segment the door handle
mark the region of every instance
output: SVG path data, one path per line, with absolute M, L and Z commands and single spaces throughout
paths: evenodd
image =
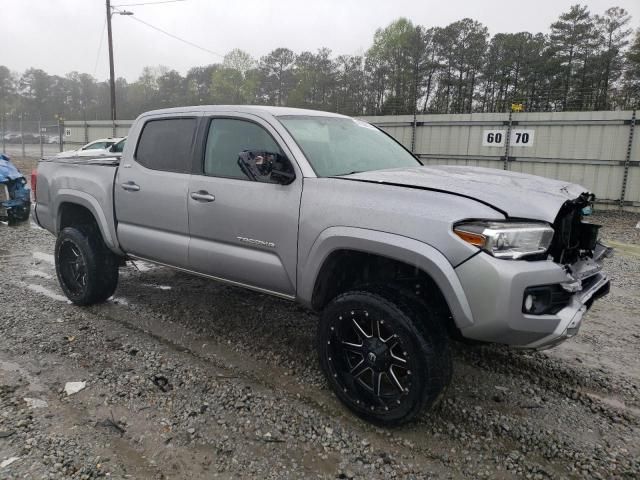
M 124 190 L 131 191 L 138 191 L 140 190 L 140 186 L 135 183 L 131 181 L 123 183 L 122 182 L 121 186 Z
M 192 192 L 190 195 L 192 199 L 197 201 L 204 202 L 212 202 L 215 200 L 215 196 L 210 194 L 206 191 L 202 190 L 196 192 Z

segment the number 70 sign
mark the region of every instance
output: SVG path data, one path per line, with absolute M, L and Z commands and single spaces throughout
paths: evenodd
M 535 130 L 531 129 L 511 129 L 510 144 L 513 148 L 517 146 L 524 147 L 532 147 L 534 143 L 534 138 Z M 507 130 L 502 129 L 500 130 L 484 130 L 483 132 L 482 145 L 486 147 L 504 147 L 506 140 Z

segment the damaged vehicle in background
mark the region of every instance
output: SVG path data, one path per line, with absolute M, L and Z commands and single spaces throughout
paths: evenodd
M 452 378 L 451 338 L 460 338 L 532 349 L 549 348 L 576 334 L 590 305 L 609 291 L 609 281 L 601 266 L 612 250 L 598 241 L 598 226 L 585 221 L 595 197 L 579 185 L 510 171 L 466 166 L 426 166 L 390 136 L 366 122 L 333 113 L 263 106 L 198 106 L 143 113 L 133 124 L 122 158 L 49 158 L 38 163 L 35 216 L 37 223 L 57 236 L 54 255 L 58 280 L 67 297 L 78 306 L 105 302 L 117 288 L 119 268 L 127 259 L 140 259 L 300 303 L 320 313 L 316 334 L 319 362 L 334 393 L 355 413 L 378 424 L 393 425 L 408 421 L 438 401 Z
M 31 192 L 26 179 L 5 154 L 0 154 L 0 221 L 5 221 L 12 224 L 27 220 L 29 217 L 31 206 Z

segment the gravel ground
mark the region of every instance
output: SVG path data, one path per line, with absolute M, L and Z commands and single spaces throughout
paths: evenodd
M 29 223 L 11 229 L 0 223 L 0 478 L 273 478 L 638 478 L 640 474 L 640 324 L 640 256 L 631 247 L 609 261 L 606 268 L 615 281 L 611 294 L 593 307 L 579 335 L 553 350 L 537 354 L 492 346 L 474 347 L 455 345 L 455 376 L 442 404 L 410 425 L 390 430 L 378 429 L 350 415 L 329 392 L 317 366 L 313 346 L 316 317 L 297 305 L 142 263 L 124 268 L 116 295 L 106 304 L 83 309 L 69 304 L 58 287 L 53 266 L 53 236 Z M 605 213 L 593 218 L 604 225 L 603 237 L 616 243 L 640 243 L 635 227 L 640 215 Z M 72 395 L 64 393 L 65 382 L 86 381 L 86 388 Z
M 618 242 L 640 246 L 640 214 L 612 210 L 594 215 L 593 222 L 602 225 L 601 233 L 604 240 L 609 241 Z

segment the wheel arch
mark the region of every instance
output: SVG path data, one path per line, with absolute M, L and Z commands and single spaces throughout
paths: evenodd
M 331 227 L 321 233 L 311 248 L 306 261 L 297 275 L 302 280 L 298 291 L 299 298 L 303 303 L 317 310 L 322 308 L 333 296 L 335 289 L 332 285 L 337 279 L 336 272 L 344 272 L 345 267 L 349 267 L 351 259 L 358 257 L 358 262 L 363 261 L 363 256 L 378 263 L 386 262 L 393 267 L 403 266 L 420 272 L 435 285 L 442 296 L 457 327 L 462 328 L 473 324 L 473 316 L 461 284 L 452 266 L 443 254 L 433 247 L 417 240 L 390 233 L 350 227 Z
M 96 199 L 87 193 L 73 190 L 67 191 L 61 189 L 56 197 L 56 204 L 55 211 L 57 211 L 55 229 L 56 234 L 66 227 L 92 221 L 98 228 L 107 247 L 117 254 L 122 255 L 115 233 L 110 226 L 109 220 L 103 209 Z

